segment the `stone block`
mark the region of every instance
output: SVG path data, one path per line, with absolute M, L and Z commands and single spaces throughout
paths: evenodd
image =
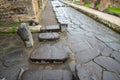
M 32 47 L 34 43 L 32 35 L 28 26 L 30 26 L 28 24 L 24 23 L 22 23 L 18 29 L 17 34 L 18 32 L 18 34 L 24 42 L 27 48 L 28 47 Z

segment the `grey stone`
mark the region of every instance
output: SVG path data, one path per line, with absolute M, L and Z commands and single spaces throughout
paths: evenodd
M 52 40 L 57 40 L 61 37 L 60 36 L 58 33 L 52 32 L 48 32 L 46 33 L 40 33 L 39 35 L 39 39 L 40 41 L 47 40 L 51 41 Z
M 95 62 L 103 67 L 108 70 L 116 73 L 120 74 L 120 63 L 119 63 L 113 59 L 109 57 L 101 56 L 94 59 Z
M 33 47 L 34 42 L 32 36 L 31 32 L 30 31 L 27 23 L 22 23 L 18 29 L 18 33 L 21 38 L 24 42 L 26 46 L 27 47 Z
M 21 80 L 73 80 L 72 74 L 68 71 L 66 70 L 28 70 L 24 72 L 21 78 Z
M 70 48 L 71 47 L 71 49 L 73 52 L 77 53 L 77 52 L 83 51 L 83 50 L 86 50 L 92 47 L 88 44 L 84 42 L 77 42 L 76 40 L 73 41 L 71 40 L 72 42 L 74 42 L 74 44 L 71 44 Z M 75 43 L 76 41 L 77 43 Z M 75 41 L 75 42 L 74 41 Z
M 59 32 L 60 30 L 60 26 L 58 25 L 50 25 L 48 26 L 42 27 L 40 32 Z
M 19 50 L 15 50 L 10 53 L 4 57 L 4 63 L 2 63 L 6 66 L 9 66 L 18 64 L 19 62 L 23 62 L 22 61 L 26 56 L 27 58 L 27 55 L 25 51 L 21 50 L 17 49 Z
M 62 49 L 59 47 L 59 44 L 58 46 L 52 45 L 48 43 L 43 43 L 45 44 L 41 44 L 36 50 L 34 50 L 30 57 L 31 60 L 34 61 L 43 61 L 41 60 L 48 61 L 59 61 L 63 62 L 67 60 L 68 56 L 69 57 L 67 52 L 66 52 Z
M 66 23 L 60 23 L 60 27 L 62 32 L 66 32 L 68 27 L 68 24 Z
M 120 43 L 114 42 L 110 42 L 112 43 L 106 43 L 108 46 L 117 51 L 119 51 L 120 49 Z
M 120 52 L 114 51 L 111 56 L 112 57 L 116 59 L 116 60 L 120 62 Z
M 78 63 L 77 68 L 77 75 L 79 78 L 79 80 L 101 80 L 102 74 L 102 68 L 98 65 L 95 63 L 91 61 L 92 62 L 90 62 L 86 64 L 79 65 Z
M 113 50 L 108 47 L 105 47 L 103 51 L 100 53 L 104 56 L 110 56 L 108 55 L 112 54 L 113 51 L 111 51 Z
M 103 80 L 120 80 L 120 77 L 116 74 L 111 72 L 105 71 L 103 73 Z
M 98 52 L 100 51 L 95 48 L 92 49 L 90 49 L 77 53 L 76 57 L 77 61 L 81 64 L 85 63 L 93 59 L 101 53 Z

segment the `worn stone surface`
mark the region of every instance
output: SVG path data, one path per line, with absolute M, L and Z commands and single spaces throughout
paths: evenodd
M 114 51 L 111 56 L 112 57 L 119 62 L 120 62 L 120 52 Z
M 104 56 L 111 56 L 109 55 L 113 53 L 113 50 L 108 47 L 105 47 L 103 51 L 100 53 Z
M 48 26 L 42 27 L 40 32 L 59 32 L 60 30 L 60 26 L 58 25 L 50 25 Z
M 34 61 L 43 61 L 41 60 L 48 61 L 63 61 L 64 62 L 68 57 L 68 53 L 67 53 L 58 46 L 60 45 L 56 46 L 52 44 L 52 45 L 48 43 L 43 43 L 45 44 L 41 44 L 36 50 L 34 50 L 30 57 L 31 60 Z
M 69 71 L 65 70 L 28 70 L 24 72 L 22 76 L 21 80 L 72 80 L 73 79 L 72 75 Z
M 92 49 L 90 49 L 77 53 L 76 58 L 79 64 L 80 63 L 82 64 L 88 62 L 93 59 L 100 54 L 99 51 L 94 48 Z
M 34 43 L 32 36 L 32 35 L 29 29 L 28 24 L 24 23 L 22 23 L 18 29 L 18 34 L 19 34 L 21 38 L 24 42 L 27 48 L 28 47 L 33 47 Z
M 120 72 L 120 63 L 119 63 L 113 59 L 109 57 L 100 56 L 100 57 L 95 58 L 94 62 L 95 60 L 95 62 L 103 67 L 109 71 L 115 72 L 115 73 L 119 74 Z
M 79 80 L 101 80 L 102 74 L 102 68 L 98 65 L 95 63 L 91 61 L 92 62 L 86 63 L 88 64 L 83 64 L 81 65 L 77 64 L 77 75 L 79 78 Z
M 103 80 L 120 80 L 120 77 L 114 73 L 106 71 L 104 71 L 103 74 Z
M 38 38 L 40 41 L 47 40 L 57 40 L 61 37 L 60 36 L 58 33 L 52 32 L 49 32 L 45 33 L 40 33 Z

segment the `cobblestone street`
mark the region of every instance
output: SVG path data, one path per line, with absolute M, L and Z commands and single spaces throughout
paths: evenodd
M 96 21 L 84 14 L 57 0 L 49 0 L 45 9 L 42 14 L 43 17 L 41 17 L 41 22 L 40 22 L 43 27 L 47 26 L 63 24 L 68 24 L 68 27 L 66 32 L 59 32 L 53 33 L 51 34 L 55 34 L 58 36 L 52 36 L 54 37 L 53 41 L 42 41 L 40 40 L 42 36 L 39 36 L 39 42 L 38 39 L 38 33 L 34 33 L 33 36 L 35 42 L 35 46 L 31 49 L 32 48 L 25 48 L 23 43 L 20 39 L 16 33 L 17 38 L 13 35 L 9 36 L 4 35 L 0 35 L 0 78 L 6 78 L 6 80 L 18 80 L 18 76 L 21 68 L 23 68 L 25 71 L 22 75 L 20 80 L 120 80 L 120 34 L 117 33 L 106 26 Z M 43 32 L 39 34 L 41 34 L 45 32 L 44 30 Z M 47 37 L 52 37 L 48 35 Z

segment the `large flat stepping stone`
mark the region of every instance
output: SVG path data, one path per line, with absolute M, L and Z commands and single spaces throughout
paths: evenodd
M 52 25 L 44 27 L 41 28 L 41 32 L 59 32 L 60 30 L 60 26 L 58 25 Z
M 39 47 L 35 50 L 33 51 L 30 57 L 30 61 L 31 60 L 34 62 L 38 62 L 42 63 L 43 61 L 46 62 L 53 62 L 51 63 L 56 62 L 65 62 L 68 58 L 69 57 L 68 54 L 69 53 L 67 53 L 62 49 L 58 46 L 56 46 L 52 44 L 52 45 L 48 43 L 43 43 L 45 44 L 41 44 L 40 47 Z
M 21 77 L 21 80 L 73 80 L 73 76 L 72 76 L 71 72 L 70 72 L 66 70 L 28 70 L 24 72 Z
M 49 40 L 50 41 L 57 40 L 61 37 L 60 36 L 58 33 L 54 32 L 49 32 L 47 33 L 40 33 L 38 38 L 40 41 Z

